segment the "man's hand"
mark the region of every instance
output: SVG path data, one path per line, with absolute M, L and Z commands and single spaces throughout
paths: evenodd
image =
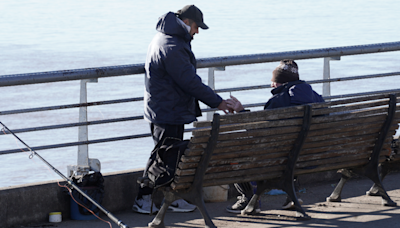
M 227 105 L 230 110 L 235 110 L 233 111 L 239 112 L 243 110 L 244 110 L 244 109 L 240 101 L 235 97 L 231 95 L 231 99 L 227 99 L 226 101 Z
M 229 112 L 233 113 L 233 110 L 228 107 L 227 102 L 226 100 L 221 100 L 223 101 L 219 104 L 218 109 L 222 110 L 222 112 L 223 110 L 225 114 L 229 114 L 227 113 Z

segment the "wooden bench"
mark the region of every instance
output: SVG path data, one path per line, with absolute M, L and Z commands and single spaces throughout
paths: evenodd
M 257 181 L 257 191 L 246 208 L 242 211 L 242 215 L 255 213 L 255 206 L 260 195 L 268 188 L 279 188 L 285 191 L 295 203 L 295 209 L 302 217 L 309 218 L 299 203 L 295 192 L 293 178 L 299 175 L 341 169 L 343 176 L 336 189 L 327 200 L 332 201 L 341 201 L 340 193 L 345 182 L 354 174 L 362 174 L 371 179 L 377 187 L 385 205 L 392 206 L 397 205 L 389 197 L 383 187 L 380 179 L 378 166 L 391 152 L 392 137 L 400 121 L 400 112 L 396 109 L 398 95 L 382 94 L 374 96 L 340 99 L 329 102 L 228 115 L 214 115 L 213 121 L 205 121 L 195 123 L 196 130 L 193 131 L 188 148 L 180 160 L 174 181 L 170 186 L 163 188 L 165 200 L 163 206 L 148 227 L 164 227 L 164 217 L 168 207 L 175 199 L 182 198 L 196 205 L 204 218 L 206 227 L 215 227 L 205 208 L 204 202 L 202 198 L 202 187 L 244 182 L 251 181 Z

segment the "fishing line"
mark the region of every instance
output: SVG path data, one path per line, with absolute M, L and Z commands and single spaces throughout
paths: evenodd
M 3 127 L 3 132 L 5 132 L 4 129 L 10 132 L 14 137 L 28 148 L 31 153 L 29 157 L 32 158 L 33 156 L 37 156 L 39 158 L 50 168 L 67 182 L 71 189 L 74 189 L 96 206 L 114 222 L 120 227 L 123 228 L 129 228 L 128 226 L 124 224 L 121 220 L 118 219 L 108 211 L 89 196 L 83 191 L 70 179 L 65 176 L 58 170 L 49 163 L 34 150 L 30 147 L 23 141 L 13 132 L 6 126 L 1 122 L 0 123 Z M 66 186 L 68 188 L 68 192 L 70 189 Z
M 67 189 L 72 199 L 79 205 L 84 208 L 91 213 L 100 220 L 104 222 L 109 224 L 110 228 L 112 228 L 112 226 L 110 222 L 102 219 L 98 216 L 91 210 L 84 205 L 80 203 L 74 198 L 72 193 L 72 189 L 65 185 L 61 185 L 59 181 L 57 181 L 58 186 Z M 26 153 L 29 154 L 29 159 L 31 159 L 37 164 L 35 160 L 33 160 L 33 156 L 32 153 L 30 154 L 19 146 L 19 141 L 14 136 L 15 142 L 17 146 L 21 151 Z M 3 126 L 2 130 L 4 134 L 4 135 L 8 135 L 6 132 L 4 127 Z M 51 172 L 50 168 L 47 165 L 46 167 L 49 172 Z
M 31 153 L 29 154 L 29 152 L 24 150 L 22 147 L 21 149 L 18 139 L 14 137 L 15 143 L 17 147 L 18 148 L 23 152 L 29 155 L 29 160 L 30 159 L 36 164 L 41 167 L 43 166 L 43 164 L 39 165 L 33 158 L 35 156 Z M 54 175 L 54 172 L 51 172 L 50 168 L 48 166 L 44 166 L 46 169 L 48 171 Z M 2 129 L 4 135 L 10 136 L 9 135 L 5 130 L 4 126 Z

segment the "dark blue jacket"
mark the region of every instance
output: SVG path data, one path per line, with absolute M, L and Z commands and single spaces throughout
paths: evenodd
M 199 100 L 211 107 L 216 108 L 222 102 L 222 98 L 218 95 L 209 87 L 203 84 L 200 77 L 196 73 L 196 59 L 192 52 L 190 43 L 192 38 L 188 32 L 178 21 L 174 13 L 170 12 L 159 18 L 156 28 L 158 32 L 153 39 L 149 46 L 145 66 L 145 71 L 144 116 L 147 121 L 160 124 L 173 124 L 177 125 L 190 123 L 196 120 L 196 116 L 201 115 L 197 100 Z
M 263 109 L 270 109 L 282 107 L 292 106 L 310 103 L 324 102 L 322 96 L 315 92 L 310 85 L 305 82 L 301 80 L 289 82 L 282 85 L 272 90 L 271 92 L 273 95 L 265 105 Z

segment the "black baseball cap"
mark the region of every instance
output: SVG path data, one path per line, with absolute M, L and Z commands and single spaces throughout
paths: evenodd
M 187 18 L 193 20 L 199 27 L 203 29 L 207 29 L 209 28 L 203 21 L 203 15 L 199 8 L 193 5 L 187 5 L 182 8 L 183 9 L 178 10 L 176 14 L 181 16 L 179 17 L 182 18 Z

